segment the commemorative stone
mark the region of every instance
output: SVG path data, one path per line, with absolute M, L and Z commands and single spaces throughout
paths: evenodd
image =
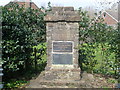
M 75 77 L 76 79 L 76 75 L 79 77 L 80 72 L 80 68 L 78 62 L 78 49 L 79 29 L 79 25 L 80 17 L 77 11 L 75 11 L 73 7 L 52 7 L 52 10 L 48 12 L 44 19 L 46 22 L 46 31 L 47 37 L 46 35 L 47 41 L 47 64 L 46 69 L 45 69 L 47 73 L 49 72 L 53 73 L 52 71 L 56 70 L 61 73 L 61 70 L 66 72 L 67 73 L 66 71 L 68 71 L 73 74 L 73 76 L 71 78 Z M 72 73 L 73 71 L 74 73 Z M 76 73 L 78 73 L 77 75 Z

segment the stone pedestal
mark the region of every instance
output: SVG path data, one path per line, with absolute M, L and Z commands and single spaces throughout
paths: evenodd
M 52 11 L 48 12 L 44 19 L 45 19 L 46 22 L 47 36 L 46 35 L 47 41 L 47 65 L 45 71 L 46 71 L 45 75 L 46 77 L 44 78 L 48 78 L 52 77 L 58 79 L 80 79 L 80 69 L 78 63 L 78 48 L 79 30 L 79 26 L 78 22 L 80 21 L 80 16 L 79 16 L 77 11 L 76 10 L 75 12 L 73 7 L 52 7 Z

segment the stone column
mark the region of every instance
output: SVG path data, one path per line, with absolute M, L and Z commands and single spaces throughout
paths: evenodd
M 47 63 L 46 70 L 59 69 L 77 69 L 75 70 L 79 69 L 78 60 L 78 49 L 79 29 L 79 25 L 80 17 L 77 11 L 75 11 L 73 7 L 52 7 L 52 10 L 48 12 L 44 19 L 46 22 L 46 29 L 47 37 L 46 35 L 47 41 Z

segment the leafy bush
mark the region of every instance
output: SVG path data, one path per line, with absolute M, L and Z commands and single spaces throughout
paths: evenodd
M 98 18 L 96 18 L 90 19 L 86 11 L 82 11 L 80 7 L 79 12 L 81 17 L 80 26 L 79 34 L 80 36 L 80 50 L 79 54 L 80 58 L 79 59 L 80 65 L 82 68 L 82 70 L 88 70 L 86 71 L 93 73 L 91 72 L 101 73 L 107 75 L 114 75 L 114 76 L 118 75 L 118 60 L 115 59 L 117 53 L 113 51 L 115 51 L 119 52 L 114 44 L 110 42 L 118 41 L 118 37 L 117 33 L 120 33 L 113 28 L 103 23 L 104 20 L 103 20 L 101 16 Z M 113 46 L 114 50 L 110 48 Z
M 20 6 L 15 3 L 10 4 L 2 8 L 2 39 L 3 37 L 2 46 L 2 51 L 3 53 L 2 58 L 4 62 L 3 66 L 4 70 L 4 73 L 8 73 L 18 71 L 23 71 L 29 69 L 32 65 L 33 61 L 31 57 L 31 55 L 33 51 L 33 46 L 36 45 L 41 42 L 45 42 L 46 41 L 45 36 L 45 24 L 43 18 L 45 14 L 39 10 L 34 10 L 30 8 L 18 7 Z
M 4 88 L 10 88 L 8 89 L 13 88 L 17 88 L 20 87 L 18 88 L 23 87 L 27 82 L 28 84 L 28 81 L 22 80 L 16 80 L 18 81 L 14 80 L 10 80 L 7 84 L 4 85 Z
M 38 69 L 40 71 L 44 70 L 44 69 L 46 65 L 47 58 L 45 57 L 47 57 L 46 54 L 46 50 L 47 46 L 46 48 L 46 43 L 42 43 L 38 44 L 38 45 L 33 47 L 34 52 L 33 52 L 31 57 L 34 61 L 34 66 L 36 71 Z

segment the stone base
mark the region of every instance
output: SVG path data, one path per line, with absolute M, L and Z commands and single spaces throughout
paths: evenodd
M 54 86 L 52 85 L 57 86 L 67 86 L 65 85 L 70 86 L 68 85 L 72 86 L 71 85 L 77 86 L 80 85 L 81 81 L 80 83 L 81 76 L 80 78 L 80 69 L 79 68 L 77 69 L 55 69 L 48 71 L 43 71 L 36 79 L 31 81 L 28 87 L 28 88 L 32 88 L 30 87 L 35 88 L 39 88 L 44 85 L 50 86 Z
M 80 80 L 80 69 L 52 69 L 54 70 L 46 71 L 45 72 L 44 79 L 47 80 L 54 80 L 52 81 L 61 80 Z
M 68 74 L 70 72 L 66 71 L 63 71 L 58 72 L 57 70 L 57 72 L 53 71 L 50 72 L 48 71 L 44 71 L 36 78 L 37 79 L 31 80 L 29 84 L 24 87 L 27 88 L 48 88 L 48 89 L 49 90 L 49 88 L 98 88 L 104 87 L 113 88 L 115 84 L 111 83 L 111 84 L 106 81 L 108 79 L 104 80 L 106 79 L 100 76 L 102 75 L 93 75 L 86 72 L 81 72 L 81 79 L 76 80 L 76 78 L 78 78 L 77 76 L 73 78 L 71 77 L 67 77 L 67 76 L 71 76 L 71 74 Z M 64 74 L 65 76 L 61 77 L 60 79 L 56 77 L 58 77 L 63 74 Z M 118 83 L 117 86 L 114 88 L 119 88 L 119 87 Z M 66 75 L 62 72 L 68 73 Z M 61 75 L 57 75 L 54 73 L 56 73 Z M 48 75 L 54 75 L 52 77 Z M 78 71 L 72 70 L 76 72 Z M 62 73 L 62 74 L 59 73 L 61 72 Z M 53 74 L 51 73 L 53 72 Z M 113 80 L 112 78 L 111 80 Z

